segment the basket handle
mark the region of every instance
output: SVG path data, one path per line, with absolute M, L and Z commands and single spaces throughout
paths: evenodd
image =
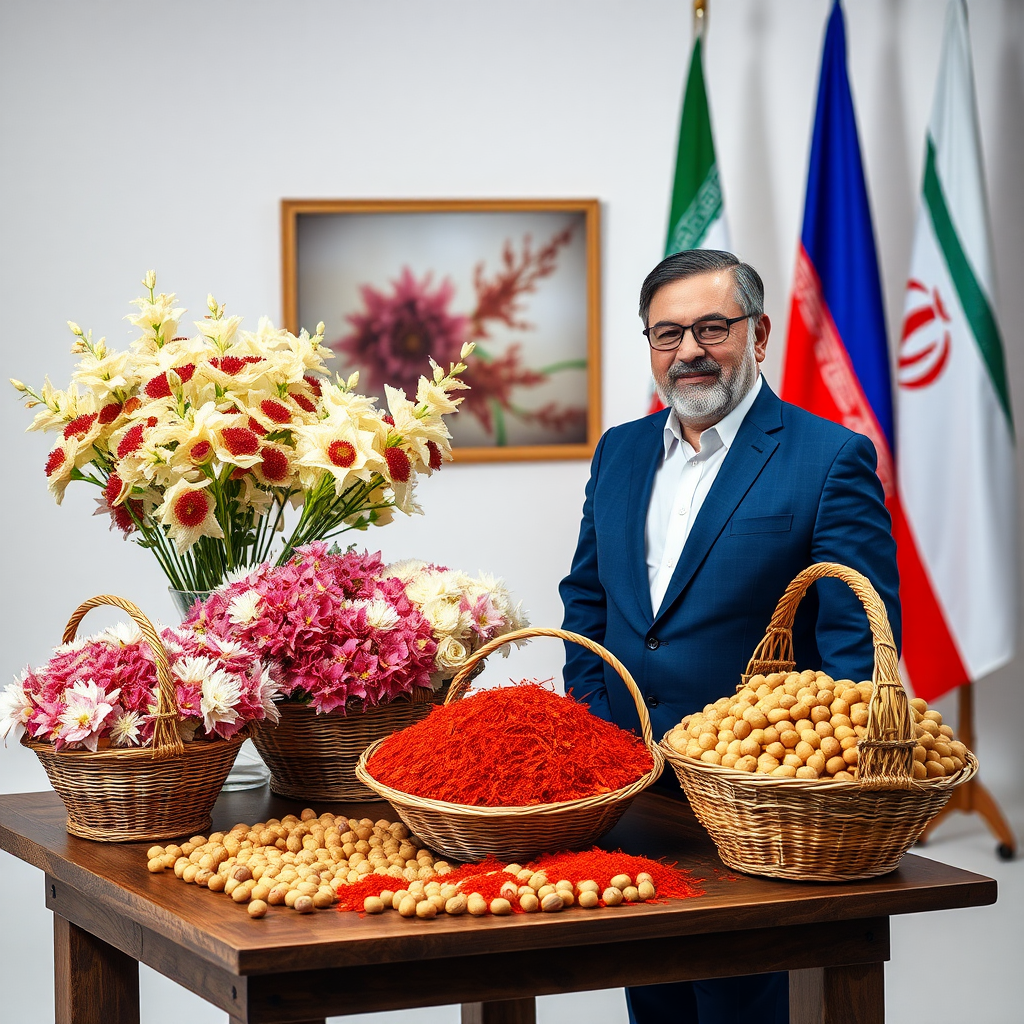
M 823 578 L 837 578 L 848 584 L 863 605 L 871 631 L 874 645 L 873 692 L 869 707 L 867 734 L 858 744 L 861 785 L 866 789 L 911 789 L 914 735 L 907 694 L 900 678 L 898 656 L 884 604 L 869 580 L 862 573 L 837 563 L 824 562 L 811 565 L 796 576 L 780 598 L 764 636 L 755 649 L 743 677 L 744 684 L 755 674 L 791 670 L 795 667 L 792 630 L 797 608 L 812 583 Z
M 550 637 L 579 644 L 599 657 L 614 669 L 620 677 L 633 698 L 640 721 L 642 739 L 657 761 L 660 756 L 660 750 L 654 755 L 655 747 L 649 715 L 640 692 L 628 670 L 618 659 L 601 645 L 579 634 L 555 628 L 528 627 L 507 633 L 490 641 L 474 652 L 454 676 L 445 700 L 446 704 L 461 697 L 468 690 L 470 678 L 476 668 L 487 656 L 512 642 L 537 637 Z
M 127 612 L 139 628 L 154 655 L 158 684 L 158 699 L 152 748 L 152 760 L 161 760 L 181 755 L 185 749 L 177 728 L 178 708 L 166 650 L 154 625 L 134 603 L 113 595 L 99 595 L 84 602 L 74 611 L 64 630 L 63 643 L 67 644 L 75 639 L 78 627 L 84 617 L 91 609 L 106 605 L 115 607 Z

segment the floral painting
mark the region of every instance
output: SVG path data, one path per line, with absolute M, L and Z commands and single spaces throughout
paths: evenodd
M 390 203 L 284 201 L 285 317 L 288 323 L 325 322 L 324 342 L 339 356 L 333 367 L 344 375 L 358 369 L 360 391 L 384 397 L 384 386 L 413 387 L 428 356 L 443 365 L 469 341 L 476 347 L 463 378 L 469 386 L 460 415 L 449 424 L 459 460 L 589 457 L 600 428 L 596 257 L 597 203 L 589 200 L 534 204 L 519 201 Z

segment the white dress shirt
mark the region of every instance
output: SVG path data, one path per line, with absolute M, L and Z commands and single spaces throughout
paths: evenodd
M 760 391 L 763 378 L 758 374 L 756 381 L 739 405 L 716 424 L 703 431 L 699 438 L 700 452 L 696 451 L 683 437 L 681 425 L 674 411 L 670 411 L 663 433 L 664 457 L 656 472 L 646 521 L 645 542 L 652 608 L 656 613 L 659 609 L 692 526 L 744 419 Z

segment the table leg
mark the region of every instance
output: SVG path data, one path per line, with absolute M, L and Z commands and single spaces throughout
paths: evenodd
M 326 1024 L 326 1020 L 323 1018 L 316 1018 L 318 1019 L 299 1022 L 293 1022 L 293 1024 Z M 232 1016 L 229 1015 L 228 1020 L 230 1024 L 247 1024 L 245 1019 Z
M 530 998 L 468 1003 L 463 1003 L 461 1007 L 461 1024 L 535 1024 L 536 1020 L 535 998 Z
M 881 1024 L 884 1020 L 884 962 L 790 971 L 790 1024 Z
M 139 1024 L 140 1017 L 138 961 L 54 913 L 55 1024 Z

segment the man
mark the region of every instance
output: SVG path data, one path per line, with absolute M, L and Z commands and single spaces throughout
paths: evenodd
M 798 572 L 813 562 L 835 561 L 859 570 L 873 583 L 885 603 L 898 646 L 900 629 L 896 559 L 872 444 L 867 438 L 780 401 L 759 374 L 772 325 L 763 308 L 763 286 L 758 273 L 729 253 L 697 249 L 668 257 L 645 279 L 639 300 L 655 382 L 668 410 L 608 430 L 595 450 L 574 563 L 560 588 L 565 609 L 564 628 L 600 641 L 628 667 L 644 697 L 657 738 L 690 713 L 733 691 L 786 586 Z M 776 974 L 626 990 L 632 1022 L 744 1024 L 788 1021 L 787 976 Z M 874 666 L 871 633 L 861 604 L 840 580 L 817 582 L 802 602 L 793 629 L 798 668 L 820 668 L 837 678 L 868 679 Z M 565 688 L 597 714 L 626 728 L 639 728 L 634 704 L 615 673 L 579 645 L 567 645 Z M 670 771 L 658 783 L 679 790 Z

